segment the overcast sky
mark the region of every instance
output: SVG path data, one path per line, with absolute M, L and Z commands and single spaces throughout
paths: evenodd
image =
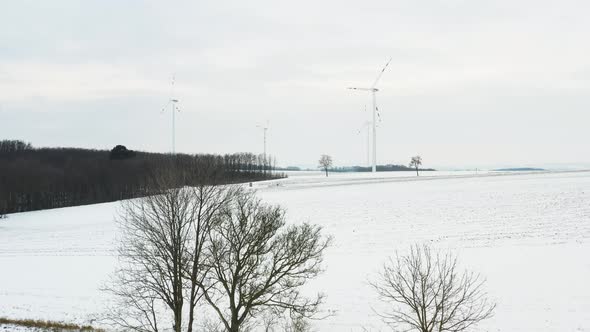
M 369 119 L 370 100 L 368 94 L 345 89 L 349 86 L 370 86 L 389 57 L 393 60 L 380 81 L 377 99 L 381 115 L 378 131 L 378 163 L 408 163 L 412 155 L 421 154 L 426 167 L 480 167 L 566 164 L 590 166 L 590 26 L 588 1 L 497 1 L 452 0 L 444 1 L 300 1 L 60 1 L 2 1 L 0 13 L 0 138 L 15 138 L 32 142 L 34 146 L 70 146 L 109 149 L 118 144 L 139 150 L 167 152 L 171 150 L 171 112 L 160 113 L 170 95 L 170 76 L 176 74 L 175 94 L 183 111 L 177 114 L 177 151 L 190 153 L 205 152 L 222 153 L 244 151 L 263 153 L 262 131 L 257 125 L 269 122 L 268 149 L 282 165 L 315 165 L 321 154 L 331 154 L 337 165 L 366 165 L 366 132 L 362 124 Z

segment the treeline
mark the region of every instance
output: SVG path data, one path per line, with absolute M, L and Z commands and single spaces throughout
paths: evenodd
M 397 165 L 389 164 L 387 165 L 377 165 L 375 169 L 379 172 L 394 171 L 415 171 L 415 169 L 404 165 Z M 372 168 L 369 166 L 366 167 L 362 166 L 347 166 L 345 167 L 336 167 L 329 169 L 333 172 L 371 172 Z M 422 169 L 421 167 L 420 171 L 435 171 L 435 169 L 430 168 Z
M 106 202 L 143 196 L 152 191 L 146 185 L 148 179 L 172 167 L 186 174 L 185 180 L 179 186 L 214 182 L 218 184 L 249 182 L 280 177 L 284 174 L 274 172 L 272 159 L 250 153 L 238 153 L 222 155 L 206 154 L 189 155 L 185 154 L 169 154 L 151 153 L 127 150 L 124 146 L 117 146 L 112 151 L 71 148 L 34 148 L 31 144 L 13 140 L 0 141 L 0 215 L 11 213 Z
M 0 140 L 0 153 L 8 154 L 9 153 L 24 151 L 33 149 L 32 145 L 19 140 Z

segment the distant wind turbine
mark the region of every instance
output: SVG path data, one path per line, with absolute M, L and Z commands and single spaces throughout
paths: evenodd
M 267 131 L 269 128 L 268 120 L 266 124 L 267 125 L 259 125 L 255 126 L 258 128 L 262 128 L 263 130 L 263 140 L 264 146 L 263 144 L 264 150 L 264 158 L 266 162 L 267 146 Z
M 267 125 L 257 125 L 258 128 L 262 128 L 263 130 L 263 140 L 264 147 L 263 161 L 264 165 L 263 165 L 265 173 L 270 164 L 270 162 L 271 161 L 267 160 L 267 132 L 269 128 L 268 120 L 266 124 Z
M 376 100 L 376 92 L 379 91 L 376 87 L 379 81 L 392 59 L 390 59 L 383 68 L 376 79 L 372 86 L 369 88 L 349 87 L 348 89 L 354 90 L 367 91 L 371 92 L 372 96 L 373 106 L 372 126 L 373 140 L 373 153 L 372 168 L 372 172 L 376 172 L 377 155 L 376 144 L 376 134 L 377 112 L 378 110 Z
M 175 113 L 180 111 L 180 109 L 177 105 L 179 101 L 178 99 L 174 98 L 174 93 L 175 77 L 173 74 L 172 78 L 171 85 L 170 99 L 169 99 L 167 104 L 162 108 L 162 112 L 164 112 L 168 106 L 171 106 L 172 120 L 172 154 L 176 154 L 175 145 Z

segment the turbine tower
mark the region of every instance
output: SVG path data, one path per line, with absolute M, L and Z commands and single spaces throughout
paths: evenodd
M 175 149 L 175 113 L 180 111 L 180 109 L 177 105 L 179 101 L 178 99 L 174 98 L 174 94 L 175 76 L 173 75 L 172 77 L 170 98 L 167 104 L 162 108 L 162 112 L 166 111 L 167 106 L 171 106 L 172 120 L 172 154 L 176 154 Z
M 264 151 L 264 157 L 266 161 L 267 147 L 267 130 L 269 129 L 268 120 L 266 124 L 267 125 L 257 125 L 257 128 L 261 128 L 263 129 Z
M 267 137 L 267 132 L 269 128 L 268 121 L 267 121 L 266 125 L 257 125 L 258 128 L 262 128 L 263 130 L 263 140 L 264 152 L 263 156 L 264 170 L 266 173 L 266 167 L 271 165 L 266 165 L 268 164 L 266 163 L 270 164 L 270 161 L 267 161 Z
M 371 123 L 371 121 L 366 121 L 363 126 L 364 129 L 366 127 L 367 132 L 366 143 L 366 163 L 367 167 L 371 166 L 370 157 L 370 135 L 371 131 L 370 129 Z
M 358 130 L 357 134 L 361 134 L 362 131 L 366 128 L 367 133 L 366 142 L 366 163 L 367 167 L 371 167 L 370 156 L 370 137 L 371 129 L 370 131 L 371 121 L 364 121 L 362 128 Z M 364 110 L 366 113 L 366 104 Z
M 377 118 L 376 120 L 378 110 L 376 100 L 376 92 L 379 91 L 376 87 L 379 81 L 392 59 L 390 59 L 383 68 L 374 82 L 373 85 L 369 88 L 349 87 L 348 89 L 354 90 L 367 91 L 371 92 L 373 105 L 372 125 L 373 141 L 373 153 L 372 168 L 372 172 L 376 172 L 377 155 L 376 142 L 376 128 Z

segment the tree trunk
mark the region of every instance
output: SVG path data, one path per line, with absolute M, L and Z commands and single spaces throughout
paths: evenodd
M 325 169 L 326 177 L 328 177 L 328 168 L 326 167 Z
M 177 311 L 174 314 L 174 321 L 175 319 L 174 330 L 176 332 L 181 332 L 182 330 L 182 313 Z
M 229 332 L 239 332 L 239 321 L 237 315 L 238 314 L 234 315 L 232 313 L 232 317 L 231 324 Z
M 191 290 L 191 294 L 189 306 L 189 315 L 188 319 L 187 332 L 192 332 L 192 327 L 194 320 L 194 313 L 195 315 L 194 308 L 194 295 L 193 295 L 195 291 L 193 286 L 193 288 Z
M 416 173 L 418 177 L 419 175 L 418 169 L 419 170 L 417 166 L 416 168 Z

